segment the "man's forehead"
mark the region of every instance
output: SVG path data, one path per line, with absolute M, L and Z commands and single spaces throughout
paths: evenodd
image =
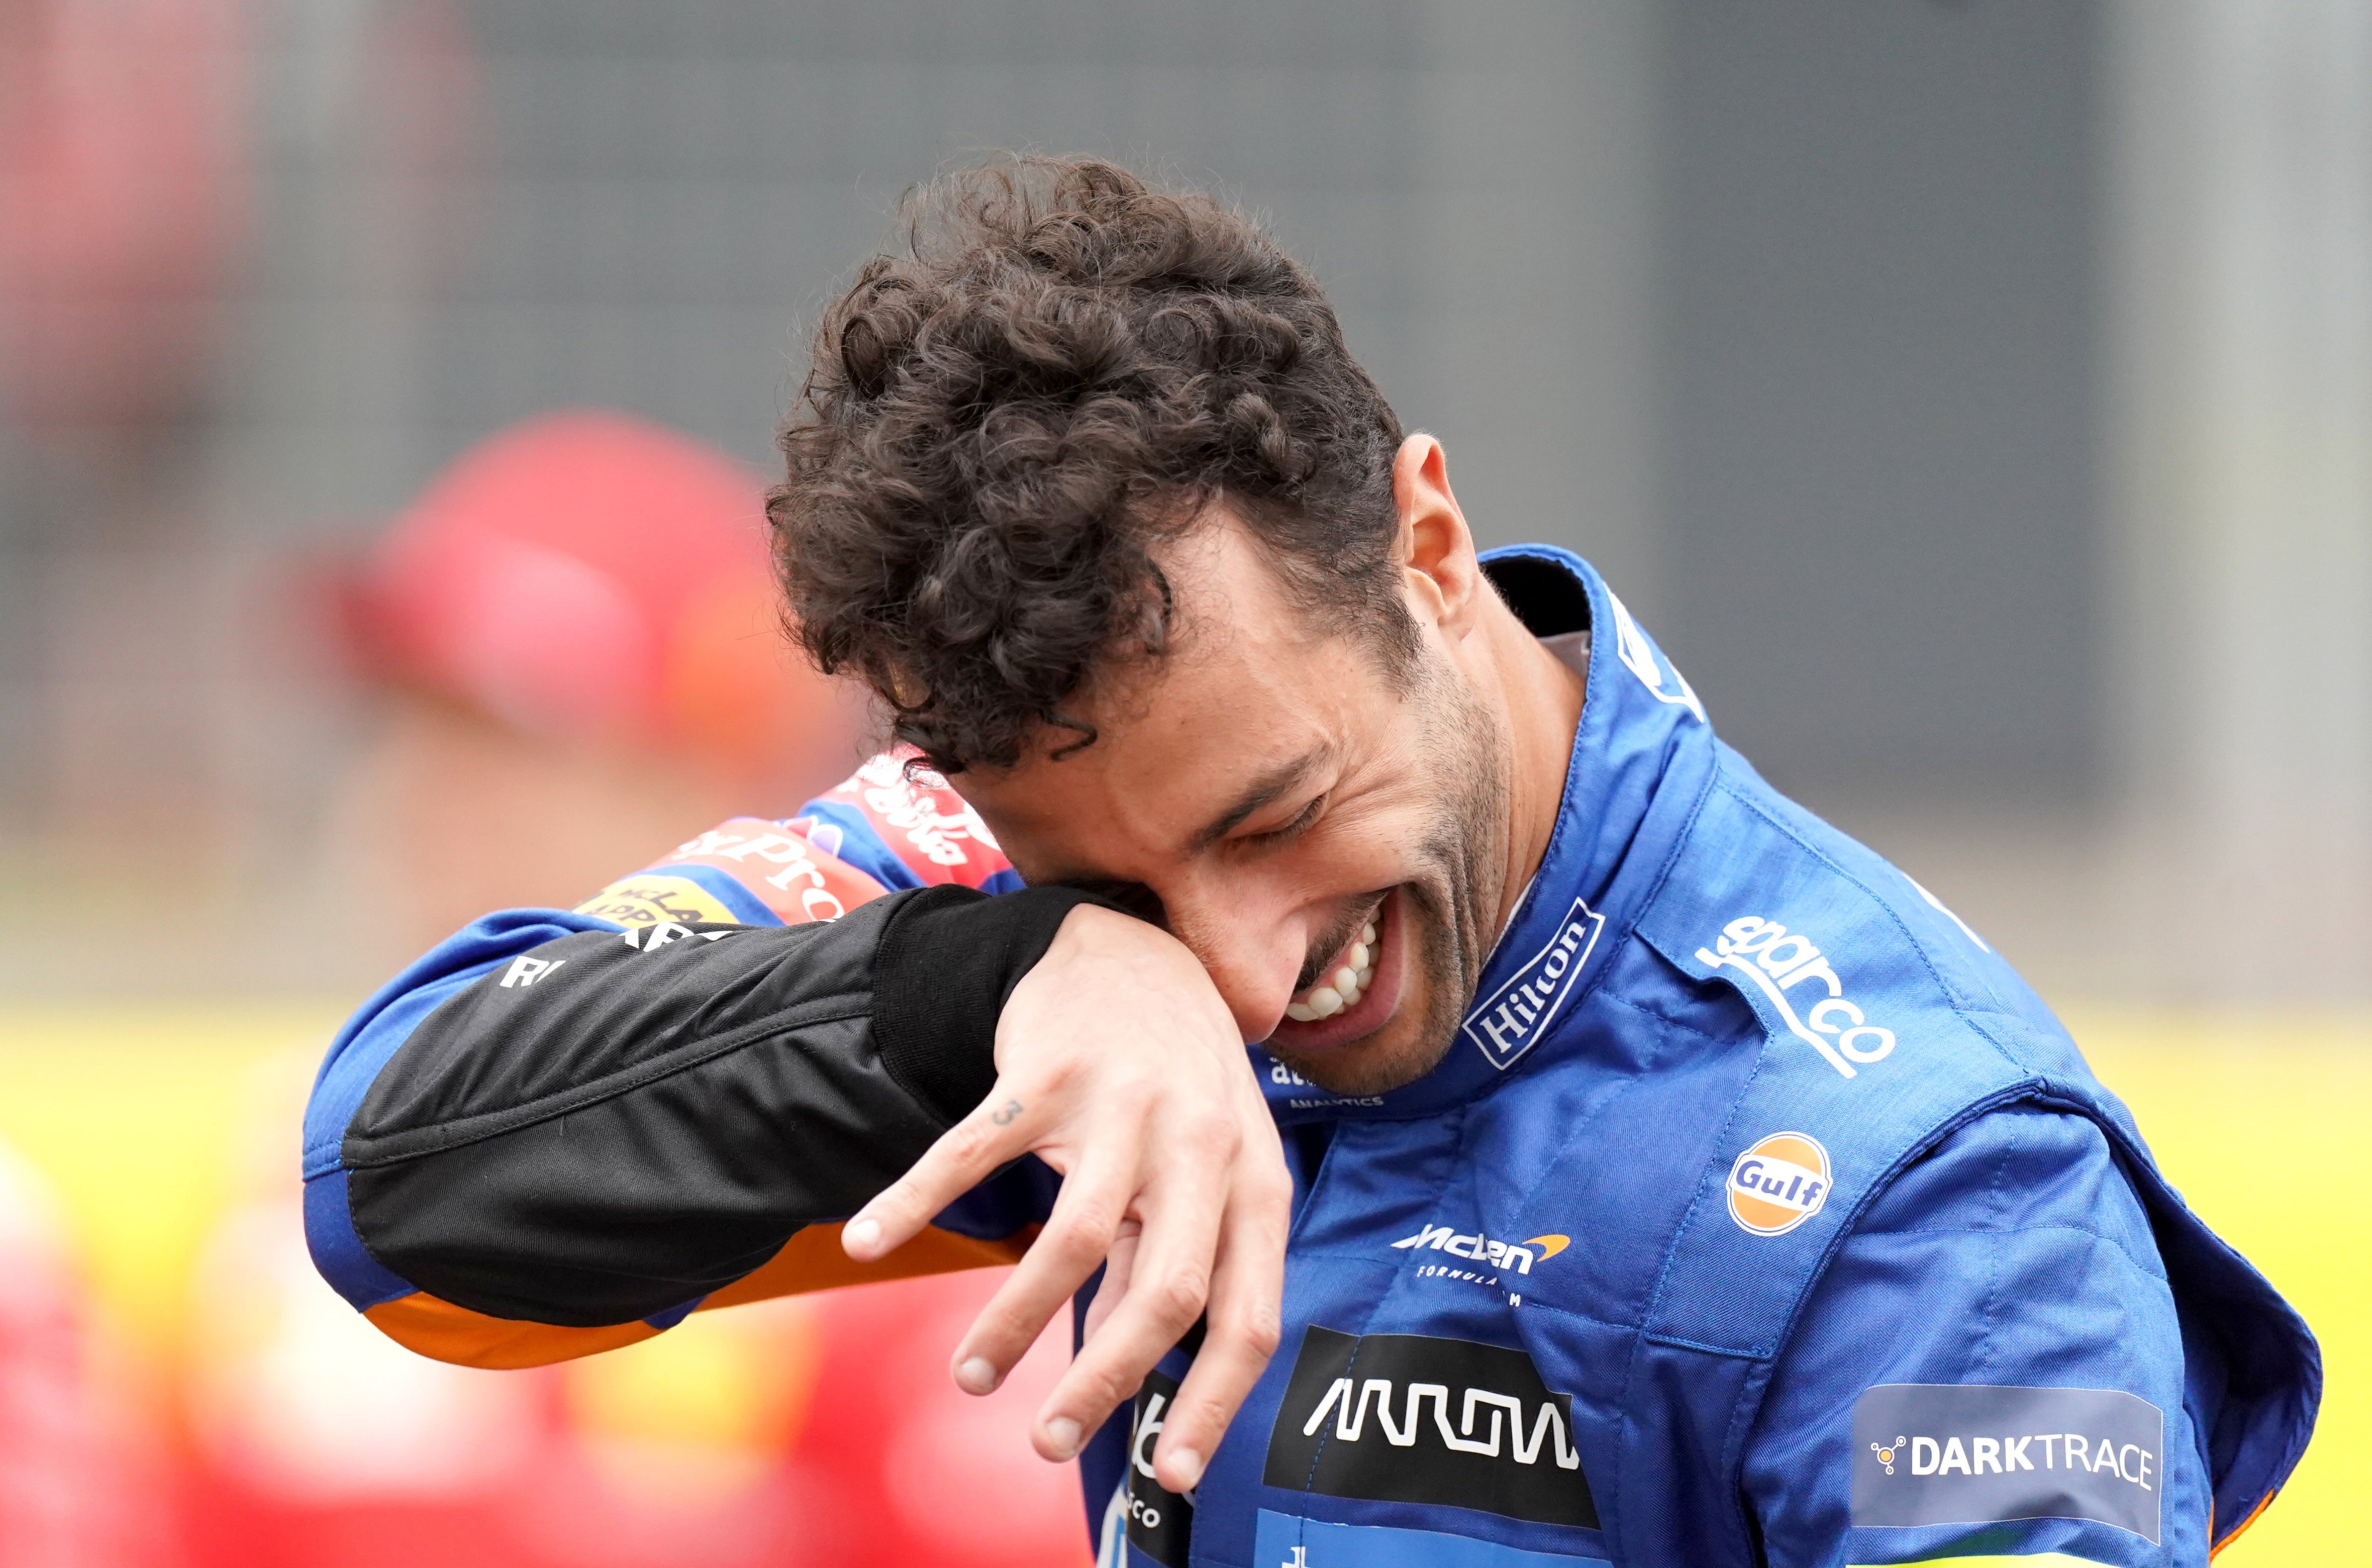
M 1251 643 L 1262 651 L 1254 656 L 1273 657 L 1278 649 L 1308 648 L 1328 640 L 1328 632 L 1286 581 L 1275 557 L 1259 542 L 1244 520 L 1222 500 L 1210 504 L 1192 524 L 1175 533 L 1153 552 L 1171 589 L 1176 651 L 1190 658 L 1198 651 L 1214 657 L 1234 645 Z

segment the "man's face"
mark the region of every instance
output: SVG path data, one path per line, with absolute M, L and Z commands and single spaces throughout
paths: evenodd
M 1423 646 L 1410 691 L 1396 691 L 1369 645 L 1295 608 L 1256 547 L 1232 524 L 1199 528 L 1166 561 L 1180 612 L 1172 653 L 1082 704 L 1099 732 L 1094 743 L 1056 761 L 1047 750 L 1076 737 L 1054 734 L 1013 770 L 965 772 L 958 782 L 1029 882 L 1076 882 L 1134 897 L 1200 958 L 1243 1032 L 1304 1076 L 1339 1094 L 1372 1094 L 1422 1077 L 1445 1053 L 1494 935 L 1508 854 L 1510 749 L 1504 710 L 1479 692 L 1436 627 L 1420 621 Z

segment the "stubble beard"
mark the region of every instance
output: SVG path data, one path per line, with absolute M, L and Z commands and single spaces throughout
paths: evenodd
M 1453 668 L 1433 664 L 1421 677 L 1410 701 L 1444 716 L 1426 740 L 1433 772 L 1441 783 L 1437 810 L 1418 851 L 1419 870 L 1400 887 L 1401 931 L 1412 981 L 1421 981 L 1421 1010 L 1415 1018 L 1395 1015 L 1371 1051 L 1355 1047 L 1339 1059 L 1327 1051 L 1314 1061 L 1288 1061 L 1304 1077 L 1338 1095 L 1372 1096 L 1413 1082 L 1432 1071 L 1448 1054 L 1496 937 L 1511 824 L 1511 746 L 1504 726 Z

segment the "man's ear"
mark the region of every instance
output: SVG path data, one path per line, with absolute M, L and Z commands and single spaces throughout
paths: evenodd
M 1409 435 L 1397 452 L 1393 468 L 1393 489 L 1400 527 L 1395 551 L 1412 602 L 1412 612 L 1438 625 L 1446 637 L 1461 638 L 1475 626 L 1481 594 L 1487 593 L 1471 531 L 1450 488 L 1443 444 L 1428 434 Z

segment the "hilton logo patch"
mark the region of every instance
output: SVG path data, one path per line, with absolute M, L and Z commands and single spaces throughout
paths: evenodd
M 1470 1012 L 1461 1032 L 1502 1072 L 1537 1043 L 1565 1002 L 1592 951 L 1605 920 L 1577 899 L 1550 941 L 1496 990 Z

